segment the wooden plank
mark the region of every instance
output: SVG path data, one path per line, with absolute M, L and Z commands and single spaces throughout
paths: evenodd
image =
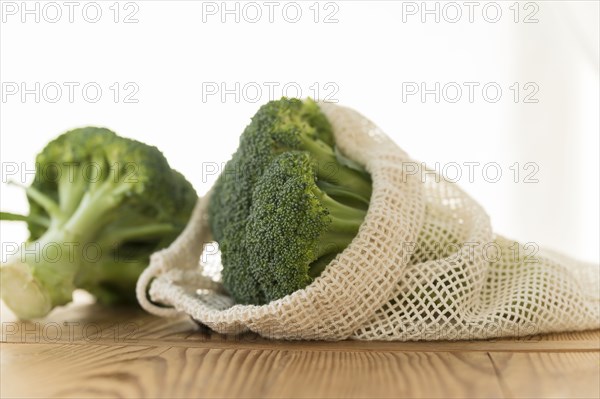
M 117 346 L 94 345 L 78 346 L 55 344 L 2 344 L 1 397 L 301 397 L 536 397 L 571 397 L 578 398 L 599 396 L 600 355 L 596 352 L 570 353 L 524 353 L 374 352 L 342 352 L 185 348 L 161 348 L 133 345 Z
M 600 351 L 600 330 L 534 336 L 528 337 L 485 340 L 459 341 L 409 342 L 374 342 L 352 341 L 333 342 L 305 341 L 277 341 L 264 339 L 250 333 L 234 336 L 224 336 L 200 327 L 185 316 L 172 319 L 165 319 L 156 317 L 134 308 L 122 308 L 117 310 L 90 304 L 67 307 L 55 310 L 48 318 L 34 322 L 23 322 L 15 320 L 3 312 L 0 341 L 18 343 L 60 343 L 116 345 L 128 344 L 169 347 L 173 346 L 205 348 L 236 349 L 244 348 L 257 349 L 313 350 L 332 351 L 348 350 L 357 351 L 427 351 L 431 352 L 492 351 Z
M 2 367 L 0 371 L 2 379 L 1 397 L 29 397 L 33 398 L 52 397 L 141 397 L 151 392 L 147 384 L 154 382 L 151 372 L 142 367 L 139 372 L 131 367 L 142 365 L 145 359 L 155 358 L 156 362 L 160 362 L 159 354 L 166 349 L 161 348 L 138 346 L 116 346 L 44 344 L 12 344 L 4 343 L 0 345 L 2 353 Z
M 109 309 L 87 304 L 71 306 L 54 311 L 48 318 L 37 322 L 18 322 L 2 311 L 1 380 L 0 396 L 6 397 L 294 397 L 599 397 L 600 330 L 499 340 L 446 342 L 293 342 L 265 340 L 252 334 L 231 337 L 215 334 L 198 326 L 187 318 L 159 319 L 134 309 Z
M 435 398 L 474 397 L 499 397 L 502 393 L 492 366 L 486 359 L 486 353 L 411 352 L 301 352 L 278 377 L 270 394 L 275 397 L 285 397 L 291 394 L 298 397 L 409 397 Z
M 510 398 L 527 397 L 533 398 L 544 397 L 565 398 L 569 397 L 578 398 L 600 398 L 600 353 L 596 352 L 561 353 L 489 353 L 491 360 L 496 371 L 505 396 Z
M 502 393 L 495 371 L 486 353 L 410 352 L 337 352 L 240 349 L 162 348 L 133 345 L 118 346 L 94 345 L 77 346 L 56 344 L 18 344 L 2 343 L 2 397 L 238 397 L 456 397 L 500 397 Z

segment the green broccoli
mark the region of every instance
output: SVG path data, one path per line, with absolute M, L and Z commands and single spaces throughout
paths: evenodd
M 250 261 L 250 268 L 266 301 L 278 299 L 306 286 L 321 273 L 323 264 L 314 262 L 325 257 L 329 260 L 347 246 L 355 236 L 366 214 L 365 210 L 354 208 L 334 200 L 317 186 L 315 166 L 307 152 L 286 152 L 275 158 L 257 183 L 254 189 L 250 214 L 246 228 L 247 255 Z
M 52 308 L 70 302 L 74 288 L 85 288 L 101 302 L 109 304 L 134 302 L 136 279 L 148 263 L 150 254 L 170 244 L 186 225 L 197 199 L 194 189 L 182 175 L 172 169 L 163 155 L 156 147 L 118 136 L 113 132 L 104 128 L 87 127 L 67 132 L 50 142 L 36 158 L 36 174 L 32 185 L 25 188 L 30 205 L 30 214 L 26 216 L 2 213 L 0 220 L 22 220 L 28 223 L 30 238 L 0 269 L 2 299 L 21 318 L 44 317 Z
M 224 286 L 238 303 L 261 304 L 291 293 L 291 288 L 271 287 L 265 282 L 269 275 L 261 275 L 265 269 L 257 274 L 259 260 L 252 256 L 262 250 L 263 257 L 275 256 L 275 252 L 285 250 L 272 244 L 261 249 L 253 247 L 259 239 L 250 230 L 250 222 L 256 215 L 255 198 L 257 186 L 264 187 L 269 185 L 262 177 L 279 156 L 291 152 L 303 152 L 310 158 L 311 168 L 300 168 L 298 173 L 304 173 L 327 198 L 322 207 L 327 208 L 330 201 L 356 209 L 350 224 L 363 219 L 372 192 L 370 176 L 358 167 L 351 167 L 338 158 L 331 126 L 314 101 L 283 98 L 263 105 L 243 132 L 238 149 L 226 166 L 215 186 L 210 200 L 209 215 L 212 232 L 221 249 L 223 268 L 222 276 Z M 309 280 L 306 276 L 306 267 L 311 278 L 317 277 L 330 260 L 349 243 L 355 232 L 338 238 L 327 237 L 326 242 L 340 242 L 335 251 L 318 256 L 312 252 L 313 240 L 293 231 L 282 245 L 291 245 L 290 240 L 298 248 L 305 248 L 304 252 L 315 255 L 288 265 L 289 281 L 294 281 L 293 287 L 297 289 L 308 284 Z M 303 281 L 294 280 L 293 273 L 303 274 Z M 295 213 L 299 221 L 309 216 Z M 273 219 L 274 223 L 290 223 L 282 219 Z M 303 264 L 310 258 L 313 264 Z M 286 277 L 282 275 L 279 281 L 285 281 Z M 273 191 L 272 195 L 279 196 L 279 192 Z M 292 270 L 295 265 L 299 270 Z M 291 204 L 281 206 L 295 206 Z

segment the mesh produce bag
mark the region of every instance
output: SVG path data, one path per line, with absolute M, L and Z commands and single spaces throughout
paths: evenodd
M 239 333 L 251 330 L 267 338 L 339 340 L 349 338 L 363 340 L 400 340 L 475 339 L 600 328 L 600 272 L 597 265 L 583 263 L 527 245 L 523 245 L 494 234 L 488 216 L 481 206 L 459 188 L 433 172 L 421 173 L 416 169 L 420 163 L 414 162 L 372 122 L 353 110 L 331 104 L 321 104 L 321 108 L 333 126 L 337 146 L 345 155 L 363 165 L 373 178 L 373 192 L 367 215 L 356 237 L 349 246 L 334 259 L 317 279 L 307 287 L 283 298 L 261 306 L 235 304 L 219 283 L 210 277 L 199 262 L 205 244 L 212 240 L 206 212 L 210 194 L 199 200 L 189 225 L 179 238 L 168 248 L 153 255 L 149 266 L 138 281 L 138 299 L 143 308 L 156 315 L 169 316 L 184 313 L 219 333 Z

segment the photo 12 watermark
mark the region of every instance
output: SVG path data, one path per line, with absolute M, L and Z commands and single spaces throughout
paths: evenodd
M 496 183 L 508 181 L 521 184 L 535 184 L 540 182 L 540 164 L 533 161 L 516 161 L 508 163 L 503 163 L 495 161 L 477 161 L 457 161 L 428 163 L 407 161 L 401 164 L 402 181 L 405 182 L 409 179 L 417 178 L 422 182 L 434 181 L 439 182 L 443 180 L 452 183 Z M 248 172 L 234 163 L 210 161 L 202 161 L 199 166 L 201 183 L 209 183 L 223 173 L 224 178 L 234 180 L 243 179 Z M 318 175 L 334 181 L 340 170 L 340 164 L 327 162 L 315 166 L 315 171 Z M 3 175 L 9 177 L 18 176 L 20 170 L 18 164 L 7 162 L 3 169 Z M 26 173 L 31 176 L 32 171 L 27 168 Z
M 537 83 L 532 81 L 521 83 L 522 82 L 501 83 L 493 81 L 482 82 L 472 81 L 456 82 L 424 81 L 418 82 L 414 81 L 408 82 L 404 81 L 401 87 L 401 98 L 403 103 L 471 103 L 497 103 L 502 100 L 511 101 L 515 103 L 536 104 L 540 102 L 538 95 L 540 91 L 540 87 Z
M 448 182 L 453 183 L 474 183 L 478 182 L 493 183 L 498 183 L 502 181 L 509 181 L 516 183 L 534 184 L 540 182 L 538 175 L 540 168 L 539 164 L 535 162 L 516 162 L 509 164 L 503 166 L 501 163 L 493 161 L 484 162 L 478 161 L 463 161 L 459 162 L 445 162 L 447 163 L 436 162 L 431 165 L 421 162 L 402 162 L 402 176 L 403 182 L 407 182 L 411 178 L 417 177 L 421 182 L 434 181 L 438 183 L 443 179 Z
M 253 1 L 201 1 L 202 12 L 201 23 L 245 23 L 249 24 L 266 23 L 276 23 L 281 22 L 294 24 L 304 21 L 316 23 L 331 24 L 339 23 L 340 3 L 330 1 L 324 2 L 318 1 L 286 1 L 282 2 L 274 1 L 257 2 Z
M 127 24 L 134 24 L 139 23 L 140 2 L 130 1 L 64 1 L 60 2 L 52 1 L 1 1 L 0 6 L 1 19 L 2 24 L 19 23 L 45 23 L 50 24 L 67 23 L 71 24 L 81 22 L 95 24 L 104 21 Z
M 3 342 L 18 343 L 63 343 L 84 342 L 88 343 L 101 342 L 130 343 L 136 343 L 139 339 L 140 326 L 134 322 L 121 322 L 106 324 L 102 324 L 93 322 L 73 321 L 55 322 L 50 321 L 46 322 L 2 322 L 1 334 Z
M 489 263 L 506 262 L 524 264 L 535 264 L 539 262 L 538 254 L 541 246 L 534 242 L 520 243 L 516 241 L 511 242 L 510 245 L 502 245 L 495 241 L 484 242 L 476 241 L 467 241 L 461 242 L 448 231 L 441 231 L 439 226 L 433 224 L 429 227 L 426 222 L 422 227 L 433 229 L 423 235 L 424 239 L 411 242 L 406 241 L 399 244 L 398 249 L 406 262 L 436 262 L 446 265 L 449 261 L 453 265 L 469 264 L 482 261 Z M 446 238 L 428 238 L 437 236 L 446 236 Z
M 452 1 L 402 1 L 401 8 L 401 17 L 402 23 L 445 23 L 449 24 L 466 23 L 471 24 L 481 22 L 495 24 L 508 19 L 514 23 L 534 24 L 539 23 L 540 6 L 538 2 L 525 1 L 504 1 L 496 2 L 464 1 L 460 2 Z
M 88 103 L 93 104 L 101 102 L 109 102 L 127 104 L 136 104 L 140 102 L 139 97 L 140 87 L 137 83 L 132 81 L 103 83 L 94 81 L 78 82 L 80 81 L 65 81 L 61 82 L 53 81 L 49 82 L 31 81 L 27 82 L 5 81 L 1 83 L 1 90 L 0 97 L 2 103 L 9 103 L 13 102 L 24 103 L 46 103 L 50 104 L 61 103 Z
M 6 241 L 2 242 L 0 250 L 0 259 L 1 263 L 19 262 L 24 263 L 53 265 L 66 267 L 76 262 L 83 262 L 89 267 L 102 267 L 106 262 L 118 263 L 126 267 L 129 262 L 134 268 L 141 258 L 131 248 L 121 246 L 131 237 L 136 238 L 136 234 L 141 235 L 155 228 L 155 233 L 160 233 L 161 226 L 148 228 L 142 226 L 118 231 L 113 235 L 98 241 L 83 242 L 79 241 L 52 241 L 14 242 Z M 49 228 L 49 222 L 46 227 L 41 217 L 33 215 L 28 220 L 37 225 Z
M 24 185 L 36 179 L 40 182 L 60 184 L 58 182 L 67 183 L 84 182 L 88 184 L 103 181 L 111 181 L 115 183 L 133 184 L 138 182 L 138 178 L 141 168 L 139 164 L 135 162 L 122 162 L 102 163 L 97 161 L 81 162 L 49 162 L 41 163 L 37 162 L 33 163 L 5 161 L 1 163 L 1 183 L 8 184 Z
M 316 101 L 335 103 L 339 102 L 338 95 L 340 90 L 339 85 L 335 82 L 330 81 L 326 82 L 314 82 L 307 84 L 292 81 L 282 82 L 271 81 L 259 82 L 254 81 L 250 82 L 242 82 L 236 81 L 220 82 L 213 81 L 202 83 L 202 89 L 201 97 L 203 103 L 213 102 L 228 103 L 232 102 L 237 103 L 243 102 L 248 103 L 260 103 L 277 100 L 282 97 L 295 98 L 299 98 L 310 97 Z
M 539 244 L 535 242 L 529 242 L 521 243 L 517 241 L 513 241 L 507 244 L 494 241 L 483 242 L 479 241 L 460 241 L 457 236 L 440 225 L 424 222 L 420 240 L 399 242 L 397 248 L 398 253 L 406 263 L 433 261 L 446 264 L 450 261 L 452 265 L 469 264 L 482 261 L 493 263 L 504 261 L 511 263 L 530 264 L 536 264 L 540 262 L 538 255 L 540 250 Z M 220 264 L 221 254 L 218 242 L 205 243 L 200 261 L 204 264 Z M 329 253 L 341 252 L 345 247 L 336 242 L 321 241 L 318 245 L 319 250 L 335 249 L 337 251 L 322 251 Z

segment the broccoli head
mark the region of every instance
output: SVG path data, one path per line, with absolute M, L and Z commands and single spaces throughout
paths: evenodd
M 278 299 L 306 286 L 322 272 L 323 263 L 319 259 L 331 260 L 332 256 L 343 250 L 354 238 L 367 211 L 345 205 L 333 199 L 316 185 L 316 167 L 307 152 L 286 152 L 275 158 L 255 186 L 250 214 L 246 228 L 246 236 L 247 254 L 252 272 L 266 301 Z
M 319 212 L 300 201 L 302 190 L 295 186 L 297 198 L 293 199 L 291 192 L 287 203 L 272 204 L 263 209 L 254 204 L 260 197 L 266 206 L 268 187 L 272 187 L 272 196 L 283 198 L 284 194 L 275 190 L 277 183 L 269 184 L 266 174 L 274 180 L 295 175 L 294 182 L 302 175 L 305 183 L 312 182 L 310 191 L 318 198 L 322 207 L 332 206 L 331 212 L 339 206 L 346 206 L 356 212 L 348 223 L 353 224 L 363 217 L 371 196 L 371 181 L 369 175 L 358 167 L 351 167 L 341 160 L 336 148 L 331 125 L 314 101 L 284 98 L 263 105 L 254 116 L 242 134 L 239 146 L 216 183 L 210 200 L 209 213 L 211 227 L 214 237 L 220 246 L 223 265 L 223 282 L 225 287 L 239 303 L 261 304 L 279 298 L 305 286 L 322 271 L 328 262 L 349 243 L 356 230 L 341 234 L 335 230 L 328 230 L 334 237 L 317 235 L 318 244 L 339 242 L 338 251 L 323 253 L 314 250 L 315 238 L 306 231 L 294 230 L 287 224 L 273 226 L 271 231 L 287 231 L 286 238 L 302 249 L 304 258 L 279 266 L 279 286 L 270 290 L 267 282 L 274 278 L 267 272 L 268 266 L 254 266 L 258 259 L 253 255 L 260 251 L 273 262 L 288 259 L 273 242 L 260 250 L 259 246 L 269 242 L 261 240 L 250 230 L 258 225 L 267 226 L 265 211 L 278 212 L 283 209 L 294 210 L 293 206 L 304 206 L 304 212 Z M 312 215 L 295 213 L 298 219 L 297 228 L 309 228 L 298 222 Z M 279 158 L 287 153 L 294 153 L 294 159 Z M 316 222 L 309 227 L 321 232 L 326 230 L 316 228 Z M 285 222 L 273 214 L 273 221 Z M 304 264 L 308 271 L 298 268 L 298 264 Z M 296 159 L 299 152 L 308 158 Z M 345 219 L 341 218 L 335 226 L 342 225 Z M 302 274 L 302 278 L 293 277 L 293 273 Z M 290 273 L 289 278 L 282 275 L 286 271 Z M 296 174 L 291 173 L 295 167 L 299 168 Z M 315 193 L 327 194 L 325 198 Z M 286 285 L 285 281 L 295 283 Z M 259 218 L 257 212 L 263 212 Z
M 70 302 L 74 288 L 84 288 L 93 294 L 102 303 L 135 302 L 135 284 L 138 276 L 147 265 L 151 253 L 170 244 L 185 227 L 198 196 L 191 185 L 181 174 L 172 169 L 163 155 L 157 148 L 137 141 L 121 137 L 108 129 L 89 127 L 69 131 L 49 143 L 36 158 L 36 172 L 34 182 L 25 189 L 30 205 L 30 215 L 24 216 L 2 213 L 1 219 L 27 221 L 30 233 L 29 241 L 0 268 L 3 301 L 21 318 L 44 317 L 53 307 Z

